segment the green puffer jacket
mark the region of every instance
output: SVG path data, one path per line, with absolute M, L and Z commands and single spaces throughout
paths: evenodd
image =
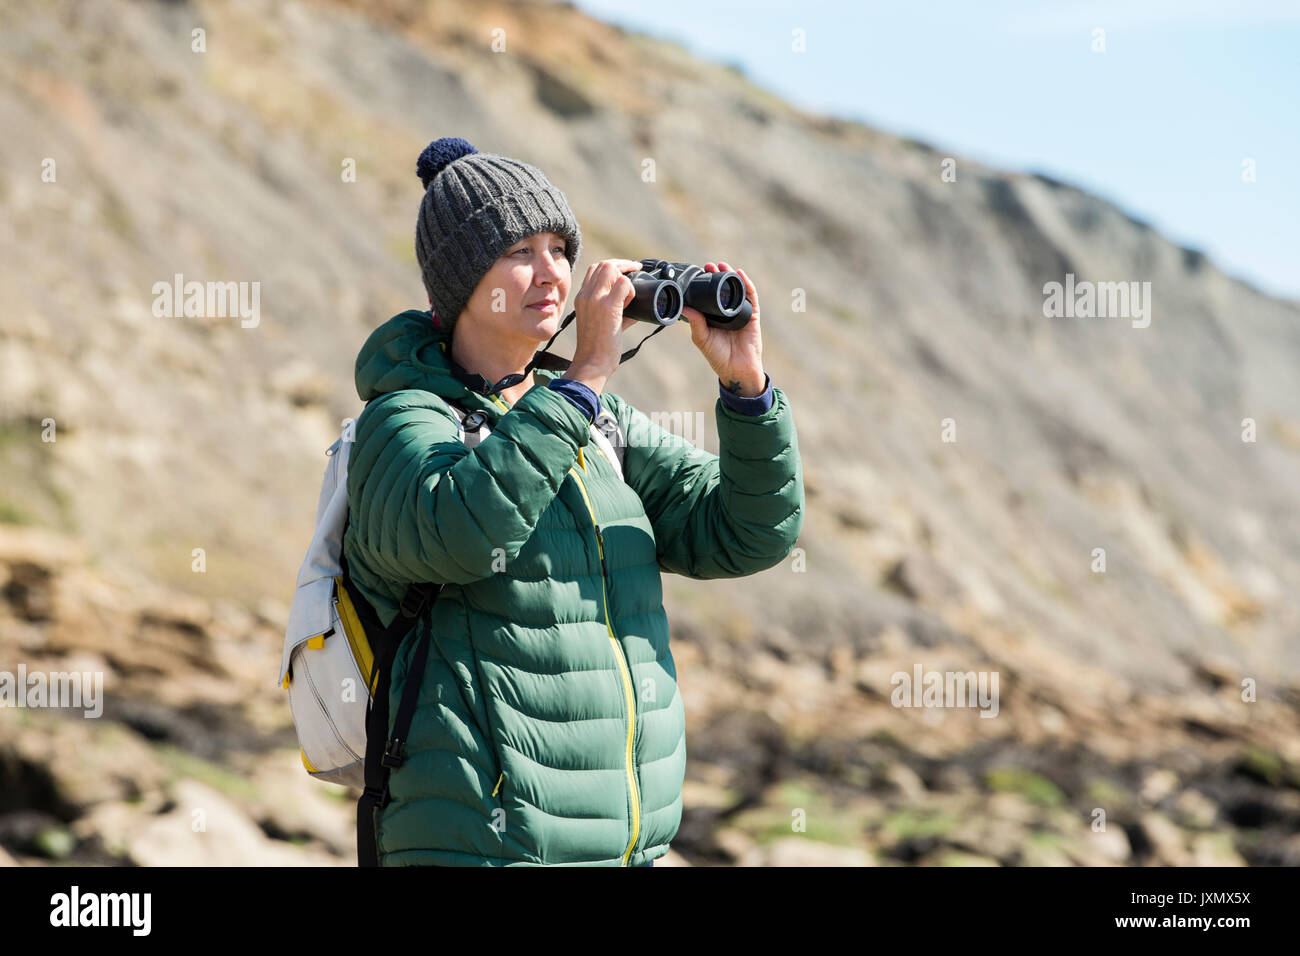
M 380 865 L 641 865 L 666 853 L 680 823 L 686 754 L 684 720 L 662 600 L 661 570 L 699 578 L 739 577 L 772 567 L 787 557 L 803 525 L 804 489 L 791 409 L 779 388 L 769 413 L 748 417 L 716 404 L 721 458 L 698 449 L 608 392 L 600 398 L 627 433 L 624 483 L 599 451 L 582 413 L 535 372 L 538 383 L 513 405 L 472 392 L 453 376 L 445 358 L 450 343 L 424 310 L 394 316 L 371 335 L 356 359 L 356 385 L 367 406 L 357 421 L 348 474 L 350 518 L 343 546 L 353 581 L 387 625 L 410 582 L 446 584 L 425 620 L 433 639 L 403 762 L 390 776 L 391 803 L 376 815 Z M 458 440 L 457 420 L 442 398 L 485 412 L 492 431 L 472 452 Z M 393 665 L 389 715 L 395 716 L 416 642 L 407 636 Z

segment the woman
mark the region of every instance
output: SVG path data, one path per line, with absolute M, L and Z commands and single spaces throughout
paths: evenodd
M 353 581 L 387 625 L 411 583 L 440 582 L 444 590 L 420 623 L 433 637 L 402 765 L 390 774 L 391 801 L 374 816 L 381 865 L 646 865 L 666 853 L 680 823 L 685 762 L 684 714 L 676 683 L 660 579 L 662 570 L 699 578 L 738 577 L 771 567 L 787 556 L 801 528 L 804 496 L 794 425 L 787 399 L 762 370 L 757 292 L 742 271 L 754 318 L 734 333 L 710 327 L 698 311 L 685 309 L 694 342 L 719 377 L 720 459 L 661 429 L 603 386 L 618 366 L 625 320 L 636 262 L 609 259 L 589 267 L 575 302 L 578 347 L 565 378 L 527 367 L 559 327 L 582 237 L 564 196 L 532 165 L 478 152 L 462 139 L 441 139 L 426 148 L 416 169 L 426 187 L 417 222 L 416 251 L 432 309 L 396 315 L 372 334 L 358 355 L 355 383 L 367 406 L 357 421 L 347 481 L 351 516 L 343 547 Z M 590 425 L 602 405 L 627 426 L 623 481 L 590 440 Z M 491 431 L 472 451 L 458 440 L 458 422 L 447 401 L 486 415 Z M 402 642 L 391 672 L 390 723 L 411 665 L 413 639 Z

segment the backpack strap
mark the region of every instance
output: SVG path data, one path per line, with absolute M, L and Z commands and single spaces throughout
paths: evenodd
M 590 428 L 591 436 L 598 449 L 612 465 L 620 480 L 625 480 L 623 468 L 626 444 L 626 440 L 621 427 L 616 417 L 602 406 Z M 461 441 L 471 450 L 492 432 L 482 411 L 469 412 L 458 404 L 444 397 L 444 401 L 452 408 L 461 425 Z
M 625 480 L 623 468 L 626 444 L 626 439 L 616 418 L 602 406 L 601 410 L 593 422 L 591 428 L 591 434 L 598 448 L 610 462 L 621 480 Z
M 391 771 L 403 764 L 405 745 L 413 718 L 426 666 L 431 637 L 423 612 L 440 596 L 443 584 L 418 583 L 409 585 L 393 619 L 385 629 L 369 602 L 351 587 L 350 594 L 366 633 L 377 635 L 371 642 L 377 678 L 366 717 L 366 751 L 364 759 L 364 791 L 358 802 L 357 817 L 358 867 L 379 867 L 375 811 L 386 807 L 391 799 L 389 784 Z M 389 733 L 389 701 L 391 673 L 399 646 L 415 622 L 417 644 L 392 729 Z M 447 401 L 459 420 L 461 440 L 471 449 L 480 442 L 486 417 L 480 412 L 470 413 L 457 404 Z M 345 582 L 349 581 L 346 560 L 339 552 Z
M 410 585 L 392 622 L 372 644 L 378 681 L 366 719 L 367 740 L 364 767 L 365 788 L 358 804 L 357 828 L 358 867 L 379 867 L 376 830 L 375 811 L 386 807 L 390 801 L 389 780 L 392 769 L 401 766 L 404 758 L 403 749 L 413 716 L 427 659 L 430 636 L 421 612 L 441 593 L 442 585 Z M 419 634 L 417 646 L 391 735 L 388 731 L 389 695 L 392 669 L 398 647 L 409 629 L 413 620 Z

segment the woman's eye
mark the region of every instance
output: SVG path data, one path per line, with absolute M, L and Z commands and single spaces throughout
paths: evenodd
M 557 253 L 560 255 L 564 255 L 566 251 L 566 248 L 562 246 L 557 246 L 552 251 Z

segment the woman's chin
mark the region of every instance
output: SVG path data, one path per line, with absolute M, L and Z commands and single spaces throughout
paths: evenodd
M 549 314 L 533 309 L 525 309 L 527 320 L 526 326 L 531 334 L 542 342 L 551 338 L 559 329 L 561 320 L 558 310 Z

